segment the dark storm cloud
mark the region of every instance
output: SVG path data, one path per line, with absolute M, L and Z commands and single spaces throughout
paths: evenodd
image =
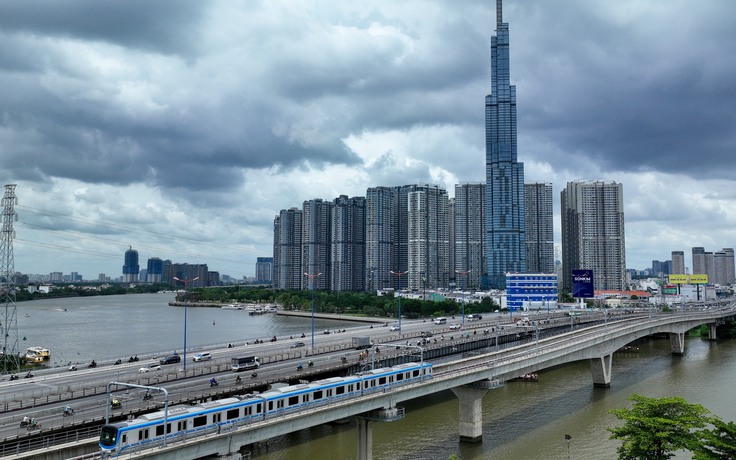
M 164 0 L 129 0 L 121 1 L 67 0 L 63 1 L 47 0 L 30 1 L 12 0 L 0 2 L 0 29 L 10 32 L 16 32 L 41 37 L 78 40 L 101 41 L 124 47 L 138 48 L 164 54 L 189 54 L 198 43 L 200 21 L 208 2 L 192 0 L 172 2 Z
M 511 2 L 506 17 L 511 23 L 512 75 L 518 78 L 520 132 L 554 146 L 551 152 L 536 152 L 537 156 L 558 153 L 547 160 L 562 166 L 573 162 L 571 155 L 588 157 L 606 171 L 629 171 L 656 170 L 671 173 L 684 173 L 696 178 L 736 178 L 733 152 L 735 144 L 736 108 L 734 104 L 736 66 L 728 50 L 736 49 L 736 29 L 731 25 L 736 13 L 736 2 L 686 2 L 608 3 L 571 1 L 559 2 Z

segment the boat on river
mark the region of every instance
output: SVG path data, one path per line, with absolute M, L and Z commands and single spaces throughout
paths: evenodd
M 39 363 L 50 360 L 51 355 L 50 350 L 42 347 L 29 347 L 26 351 L 25 358 L 26 362 Z

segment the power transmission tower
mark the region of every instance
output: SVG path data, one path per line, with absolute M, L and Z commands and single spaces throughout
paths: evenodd
M 4 305 L 2 321 L 0 327 L 3 337 L 3 344 L 1 360 L 2 366 L 0 373 L 7 374 L 17 372 L 20 366 L 20 354 L 18 348 L 18 335 L 16 301 L 16 278 L 14 268 L 13 241 L 15 234 L 12 223 L 17 220 L 17 215 L 14 209 L 18 199 L 15 195 L 15 184 L 5 185 L 5 193 L 2 199 L 2 232 L 0 244 L 0 288 Z

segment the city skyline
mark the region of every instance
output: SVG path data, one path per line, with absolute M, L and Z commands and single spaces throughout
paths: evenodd
M 415 183 L 437 184 L 452 194 L 456 184 L 484 181 L 483 98 L 490 82 L 489 41 L 494 32 L 496 11 L 489 2 L 420 2 L 411 6 L 375 1 L 326 9 L 318 2 L 307 2 L 298 10 L 277 2 L 258 7 L 214 2 L 170 9 L 166 3 L 147 3 L 55 5 L 11 1 L 0 5 L 0 30 L 11 45 L 0 51 L 0 90 L 4 103 L 0 134 L 0 180 L 17 185 L 15 268 L 22 273 L 78 272 L 89 278 L 121 275 L 122 253 L 131 245 L 145 261 L 150 257 L 208 264 L 212 270 L 238 278 L 254 273 L 256 258 L 272 255 L 273 215 L 306 200 L 365 195 L 367 188 Z M 599 178 L 622 183 L 626 219 L 626 258 L 629 268 L 645 269 L 654 260 L 669 260 L 671 251 L 701 246 L 716 249 L 736 246 L 733 150 L 736 143 L 730 129 L 736 119 L 731 89 L 736 65 L 724 58 L 736 40 L 728 19 L 736 13 L 736 5 L 720 1 L 692 7 L 691 2 L 675 1 L 660 5 L 635 2 L 565 1 L 557 3 L 505 0 L 503 21 L 512 24 L 511 83 L 518 88 L 518 161 L 524 162 L 524 181 L 553 184 L 555 243 L 560 244 L 559 193 L 567 181 Z

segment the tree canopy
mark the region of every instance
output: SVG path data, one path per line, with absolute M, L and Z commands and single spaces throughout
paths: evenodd
M 710 459 L 731 458 L 735 457 L 708 456 L 716 455 L 720 452 L 734 452 L 726 448 L 733 448 L 733 425 L 729 433 L 729 424 L 724 424 L 727 433 L 731 435 L 723 435 L 721 431 L 713 432 L 707 429 L 707 425 L 719 423 L 719 419 L 711 415 L 707 409 L 698 404 L 692 404 L 680 397 L 651 398 L 635 394 L 628 397 L 636 404 L 630 409 L 616 409 L 609 411 L 624 423 L 621 427 L 607 428 L 612 434 L 609 438 L 622 440 L 623 444 L 617 450 L 620 460 L 664 460 L 673 457 L 676 451 L 687 450 L 698 453 L 700 460 Z M 729 445 L 725 447 L 721 445 L 722 441 Z M 711 439 L 706 444 L 705 439 Z

